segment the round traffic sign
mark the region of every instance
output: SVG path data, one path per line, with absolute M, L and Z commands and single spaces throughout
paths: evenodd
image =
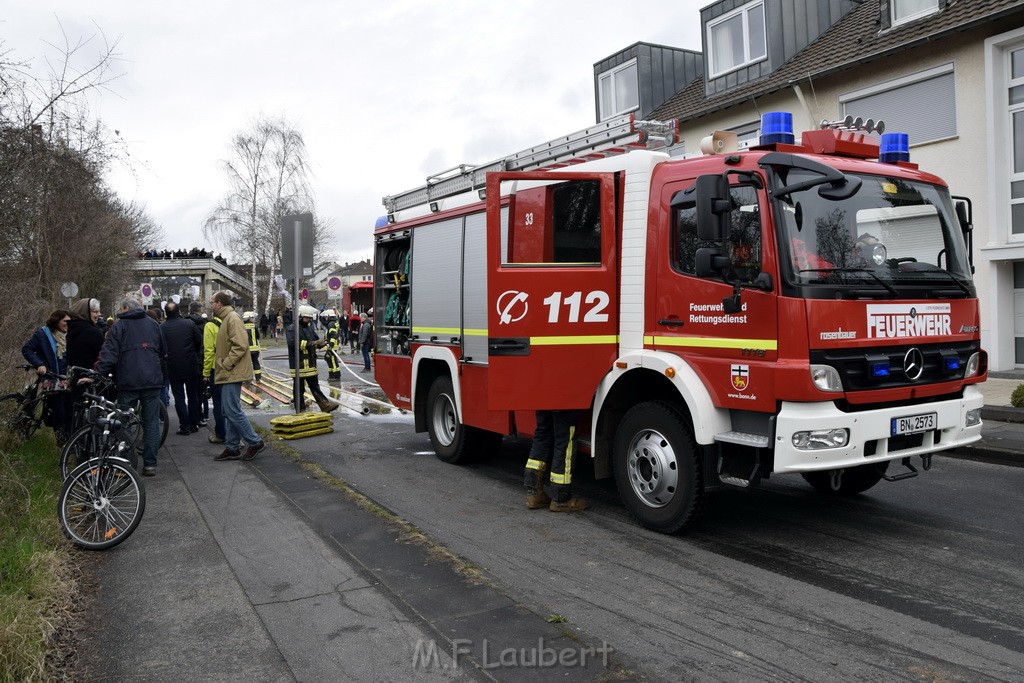
M 79 288 L 76 283 L 72 282 L 66 282 L 61 285 L 60 291 L 62 295 L 69 298 L 77 296 L 79 292 Z
M 308 299 L 309 294 L 308 289 L 304 288 L 303 288 L 300 293 L 300 298 L 303 299 Z
M 143 283 L 140 288 L 140 291 L 143 297 L 151 297 L 153 294 L 153 289 L 150 283 Z
M 330 290 L 335 291 L 341 289 L 342 283 L 341 278 L 333 276 L 328 279 L 327 285 Z

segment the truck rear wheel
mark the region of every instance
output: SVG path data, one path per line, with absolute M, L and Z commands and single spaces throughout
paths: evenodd
M 443 461 L 454 464 L 464 463 L 483 453 L 498 451 L 503 435 L 468 426 L 460 422 L 457 413 L 453 385 L 449 377 L 444 376 L 436 379 L 431 386 L 427 401 L 427 430 L 431 443 L 438 458 Z
M 683 417 L 668 404 L 653 401 L 639 404 L 629 410 L 618 427 L 613 453 L 617 486 L 624 506 L 642 525 L 662 533 L 672 533 L 693 522 L 703 514 L 706 504 L 701 464 L 692 430 Z
M 801 473 L 804 480 L 819 492 L 830 495 L 851 496 L 864 492 L 878 483 L 888 468 L 888 462 L 858 466 L 845 469 L 840 478 L 838 488 L 833 488 L 833 474 L 835 470 L 820 472 Z

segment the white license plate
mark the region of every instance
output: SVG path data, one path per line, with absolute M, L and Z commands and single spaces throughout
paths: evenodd
M 929 413 L 902 417 L 892 418 L 891 423 L 891 436 L 911 434 L 934 430 L 937 423 L 937 413 Z

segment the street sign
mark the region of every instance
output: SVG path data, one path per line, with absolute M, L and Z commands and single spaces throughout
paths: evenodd
M 336 276 L 333 276 L 328 279 L 327 285 L 329 290 L 340 290 L 342 286 L 342 282 L 340 278 Z
M 148 306 L 152 304 L 154 291 L 151 283 L 141 283 L 139 291 L 142 299 L 141 303 Z
M 79 288 L 77 284 L 73 282 L 66 282 L 61 285 L 60 291 L 62 295 L 66 297 L 71 298 L 77 296 L 79 292 Z
M 282 270 L 285 278 L 295 278 L 297 266 L 301 277 L 311 277 L 313 273 L 313 218 L 311 213 L 282 216 L 281 222 L 282 250 Z
M 303 300 L 308 300 L 309 293 L 307 288 L 303 288 L 300 293 L 300 294 L 299 298 Z

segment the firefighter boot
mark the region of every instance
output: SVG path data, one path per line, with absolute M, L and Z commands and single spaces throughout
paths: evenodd
M 340 406 L 340 404 L 330 399 L 326 398 L 317 398 L 317 403 L 321 411 L 327 413 L 337 410 Z
M 544 490 L 544 484 L 547 478 L 545 470 L 540 471 L 533 469 L 527 469 L 525 483 L 527 490 L 526 507 L 529 509 L 539 509 L 550 506 L 551 498 Z
M 589 503 L 583 498 L 577 496 L 573 496 L 565 502 L 557 502 L 552 500 L 549 506 L 549 510 L 553 512 L 580 512 L 589 508 Z

